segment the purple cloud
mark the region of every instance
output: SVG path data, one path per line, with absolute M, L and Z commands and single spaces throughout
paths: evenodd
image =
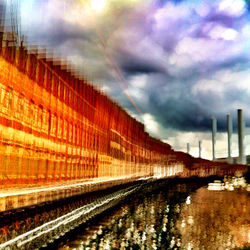
M 33 41 L 41 41 L 48 46 L 77 62 L 78 68 L 89 75 L 124 107 L 141 118 L 146 114 L 151 114 L 159 126 L 172 129 L 191 131 L 209 131 L 211 114 L 219 117 L 219 130 L 225 131 L 224 115 L 242 106 L 245 110 L 247 125 L 250 125 L 250 113 L 248 112 L 250 105 L 250 85 L 245 83 L 249 76 L 250 52 L 249 48 L 250 40 L 249 3 L 239 0 L 177 1 L 163 1 L 145 6 L 138 1 L 133 8 L 117 1 L 108 13 L 87 15 L 85 10 L 81 10 L 85 15 L 79 15 L 79 9 L 73 4 L 68 6 L 67 14 L 59 11 L 53 12 L 58 6 L 59 1 L 55 0 L 43 6 L 46 10 L 47 21 L 42 21 L 41 17 L 30 16 L 36 20 L 30 28 L 29 34 L 33 35 Z M 133 106 L 124 94 L 117 82 L 121 81 L 114 68 L 120 69 L 125 80 L 123 84 L 141 110 L 143 114 L 137 114 Z M 42 23 L 43 27 L 38 30 L 38 25 Z M 168 137 L 165 133 L 162 137 Z

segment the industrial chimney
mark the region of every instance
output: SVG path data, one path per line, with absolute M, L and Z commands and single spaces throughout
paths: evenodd
M 216 138 L 217 126 L 217 122 L 215 118 L 216 117 L 212 117 L 211 119 L 212 129 L 212 152 L 213 160 L 214 160 L 216 159 L 215 154 L 215 150 Z
M 189 155 L 190 151 L 190 145 L 191 144 L 187 143 L 187 152 Z
M 202 142 L 200 141 L 199 141 L 199 158 L 201 158 L 202 147 L 201 149 Z
M 239 155 L 238 162 L 241 164 L 246 164 L 245 146 L 245 140 L 244 129 L 245 125 L 244 122 L 242 109 L 238 109 L 238 139 Z
M 227 126 L 228 142 L 228 163 L 232 164 L 233 162 L 232 156 L 231 154 L 232 142 L 232 138 L 233 126 L 232 119 L 230 115 L 231 114 L 227 114 Z

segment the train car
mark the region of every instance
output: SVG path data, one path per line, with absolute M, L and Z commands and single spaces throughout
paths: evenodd
M 133 118 L 121 107 L 91 85 L 86 79 L 77 77 L 58 62 L 40 55 L 37 51 L 30 51 L 22 46 L 16 47 L 7 45 L 3 46 L 1 40 L 0 45 L 0 188 L 39 186 L 69 182 L 79 182 L 97 179 L 102 180 L 116 178 L 131 180 L 147 177 L 163 178 L 173 176 L 189 176 L 193 175 L 208 176 L 222 170 L 222 166 L 216 164 L 212 165 L 208 162 L 197 162 L 197 168 L 194 164 L 195 160 L 189 155 L 172 150 L 170 145 L 151 137 L 145 132 L 144 125 Z
M 0 161 L 1 167 L 0 174 L 1 188 L 42 185 L 73 181 L 80 181 L 98 178 L 125 178 L 130 179 L 151 176 L 156 172 L 155 167 L 161 168 L 167 163 L 167 155 L 172 150 L 170 146 L 150 137 L 144 130 L 144 125 L 132 118 L 128 113 L 102 93 L 96 90 L 84 79 L 79 79 L 58 64 L 46 58 L 39 58 L 38 53 L 29 51 L 22 47 L 5 46 L 1 48 L 0 65 L 1 70 L 0 77 Z

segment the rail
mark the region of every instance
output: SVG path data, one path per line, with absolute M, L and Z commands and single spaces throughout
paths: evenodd
M 101 198 L 90 204 L 85 205 L 70 212 L 60 217 L 46 223 L 36 228 L 14 238 L 0 245 L 0 249 L 33 249 L 38 248 L 44 246 L 48 243 L 53 241 L 66 233 L 76 227 L 85 222 L 94 216 L 113 206 L 129 195 L 135 192 L 140 188 L 141 184 L 136 185 L 120 190 L 112 194 L 107 195 Z

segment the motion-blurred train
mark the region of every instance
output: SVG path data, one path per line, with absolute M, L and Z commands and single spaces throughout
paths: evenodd
M 133 118 L 124 110 L 100 91 L 96 90 L 87 81 L 76 76 L 60 63 L 46 57 L 42 57 L 40 53 L 27 50 L 22 46 L 18 47 L 5 45 L 0 40 L 0 177 L 0 188 L 43 185 L 93 179 L 123 178 L 130 179 L 145 177 L 190 176 L 194 175 L 205 176 L 216 174 L 229 174 L 242 167 L 207 161 L 193 158 L 189 155 L 172 150 L 170 145 L 151 137 L 144 130 L 144 125 Z

